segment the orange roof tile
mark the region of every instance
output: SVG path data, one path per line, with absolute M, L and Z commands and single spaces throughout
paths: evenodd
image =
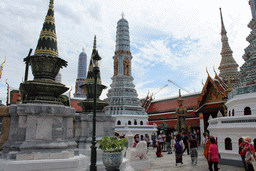
M 175 111 L 178 106 L 177 98 L 173 98 L 175 99 L 171 99 L 163 101 L 152 102 L 150 106 L 147 111 L 147 113 L 156 113 L 167 111 Z M 197 96 L 194 96 L 190 97 L 181 97 L 184 99 L 184 103 L 185 107 L 189 108 L 190 107 L 194 108 L 193 107 L 197 106 L 198 101 L 198 97 Z
M 161 128 L 163 126 L 159 126 L 159 125 L 163 124 L 164 121 L 167 125 L 167 127 L 175 127 L 177 123 L 177 119 L 174 119 L 172 120 L 156 121 L 149 121 L 149 125 L 153 125 L 155 123 L 157 126 L 157 127 Z M 194 118 L 192 119 L 186 119 L 186 123 L 188 127 L 190 125 L 195 126 L 199 126 L 200 122 L 199 118 Z
M 71 105 L 74 109 L 75 107 L 76 112 L 82 112 L 82 110 L 83 110 L 81 106 L 78 105 L 79 101 L 80 102 L 82 101 L 71 100 Z

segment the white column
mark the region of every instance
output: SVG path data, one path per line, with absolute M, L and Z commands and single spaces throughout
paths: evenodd
M 204 124 L 203 113 L 201 113 L 199 114 L 200 124 L 200 133 L 201 139 L 200 146 L 202 143 L 203 136 L 204 128 Z

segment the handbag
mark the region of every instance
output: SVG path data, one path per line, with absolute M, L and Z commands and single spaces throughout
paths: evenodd
M 256 163 L 255 159 L 253 155 L 251 155 L 251 159 L 250 162 L 252 165 L 254 169 L 255 171 L 256 169 Z
M 249 159 L 252 154 L 250 150 L 250 145 L 249 148 L 245 156 L 245 160 Z

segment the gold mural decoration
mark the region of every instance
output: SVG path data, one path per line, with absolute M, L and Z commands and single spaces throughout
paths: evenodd
M 130 76 L 128 75 L 130 75 L 129 70 L 130 72 L 130 60 L 127 58 L 125 58 L 124 63 L 124 75 Z
M 208 95 L 207 95 L 205 103 L 206 101 L 206 103 L 209 102 L 223 101 L 222 96 L 216 89 L 212 84 L 211 87 L 209 89 Z

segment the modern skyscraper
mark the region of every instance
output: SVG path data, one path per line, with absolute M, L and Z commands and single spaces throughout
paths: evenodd
M 113 81 L 107 94 L 108 98 L 105 100 L 110 104 L 106 108 L 105 106 L 106 114 L 116 117 L 116 131 L 122 133 L 126 133 L 125 125 L 132 125 L 135 131 L 139 133 L 139 129 L 143 129 L 144 133 L 151 133 L 155 130 L 153 125 L 149 126 L 148 123 L 148 116 L 141 104 L 137 96 L 138 95 L 134 87 L 132 74 L 131 73 L 131 63 L 132 57 L 130 49 L 130 42 L 128 21 L 125 19 L 122 13 L 122 18 L 117 22 L 116 41 L 116 45 L 115 54 L 113 58 L 114 60 L 114 74 L 112 78 Z M 135 125 L 140 125 L 137 129 Z
M 81 85 L 85 83 L 86 79 L 87 67 L 87 56 L 83 48 L 83 52 L 80 53 L 78 63 L 78 69 L 76 83 L 74 97 L 76 97 L 85 98 L 86 96 L 84 92 L 80 87 Z

